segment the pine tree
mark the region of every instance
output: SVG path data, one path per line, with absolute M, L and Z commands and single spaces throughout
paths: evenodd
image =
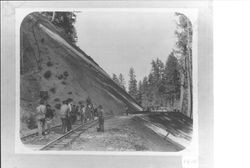
M 167 89 L 168 90 L 178 91 L 178 88 L 180 88 L 180 77 L 178 61 L 176 57 L 175 57 L 173 52 L 172 51 L 168 58 L 166 62 L 165 68 L 164 71 L 163 80 L 165 85 L 168 86 L 172 86 L 172 85 L 175 87 Z
M 120 72 L 119 77 L 119 83 L 121 87 L 125 90 L 126 90 L 125 84 L 126 86 L 125 80 L 122 74 Z
M 145 77 L 144 76 L 142 84 L 141 93 L 142 94 L 141 99 L 142 103 L 141 104 L 143 108 L 144 106 L 144 109 L 147 109 L 148 105 L 149 107 L 148 98 L 148 79 L 149 78 Z
M 180 77 L 178 61 L 173 52 L 172 52 L 167 59 L 164 71 L 162 83 L 159 89 L 163 92 L 162 96 L 166 101 L 165 103 L 169 102 L 173 105 L 175 100 L 179 100 L 180 88 Z
M 151 72 L 148 76 L 148 89 L 147 93 L 148 101 L 148 106 L 154 106 L 155 89 L 155 83 L 154 76 Z
M 178 17 L 179 21 L 177 25 L 177 29 L 175 32 L 176 35 L 178 40 L 176 44 L 177 49 L 175 52 L 180 55 L 179 60 L 181 69 L 180 74 L 181 81 L 180 102 L 180 108 L 181 112 L 192 118 L 192 102 L 193 104 L 192 85 L 192 36 L 193 34 L 192 25 L 190 21 L 185 15 L 180 13 L 176 13 L 177 18 Z
M 112 80 L 119 85 L 120 85 L 119 80 L 120 79 L 118 79 L 116 74 L 112 74 Z
M 135 99 L 136 99 L 137 93 L 137 82 L 135 73 L 133 68 L 131 67 L 129 71 L 129 80 L 128 93 Z
M 151 65 L 152 65 L 151 72 L 153 76 L 153 80 L 154 84 L 156 84 L 160 83 L 161 80 L 163 75 L 164 69 L 164 65 L 162 61 L 158 58 L 156 60 L 152 60 Z
M 139 104 L 142 105 L 142 100 L 143 88 L 142 83 L 140 80 L 138 84 L 138 89 L 136 99 Z

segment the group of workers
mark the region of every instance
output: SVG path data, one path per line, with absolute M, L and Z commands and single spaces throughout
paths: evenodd
M 100 105 L 96 107 L 91 103 L 86 104 L 82 102 L 77 105 L 72 104 L 70 101 L 66 100 L 64 101 L 63 101 L 59 111 L 59 115 L 61 119 L 62 128 L 61 128 L 63 133 L 65 133 L 71 130 L 72 129 L 72 125 L 78 120 L 80 120 L 81 124 L 85 124 L 86 122 L 94 120 L 98 117 L 98 122 L 99 126 L 97 129 L 98 132 L 104 132 L 104 111 L 102 105 Z M 39 105 L 36 109 L 36 117 L 39 135 L 42 136 L 50 133 L 51 125 L 53 122 L 54 114 L 55 110 L 52 110 L 51 106 L 45 102 L 47 101 L 41 100 Z
M 40 104 L 36 109 L 36 119 L 38 128 L 38 132 L 40 136 L 41 135 L 49 134 L 51 125 L 52 123 L 53 117 L 54 119 L 54 114 L 55 110 L 52 110 L 50 105 L 49 104 L 45 105 L 45 102 L 41 100 L 40 103 Z M 45 132 L 45 128 L 47 128 L 47 132 Z

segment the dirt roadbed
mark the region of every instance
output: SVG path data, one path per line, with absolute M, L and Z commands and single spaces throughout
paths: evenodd
M 104 128 L 105 126 L 105 133 L 97 132 L 96 128 L 97 126 L 91 128 L 85 132 L 80 135 L 72 145 L 65 150 L 72 150 L 95 151 L 178 151 L 172 144 L 165 140 L 161 138 L 147 127 L 143 126 L 143 122 L 136 117 L 132 116 L 118 116 L 116 117 L 105 121 Z

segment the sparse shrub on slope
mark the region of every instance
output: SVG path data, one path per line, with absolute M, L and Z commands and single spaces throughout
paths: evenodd
M 54 87 L 49 89 L 51 90 L 50 91 L 54 94 L 56 93 L 56 88 Z
M 49 62 L 48 60 L 47 65 L 49 67 L 53 66 L 53 64 L 50 60 Z
M 61 100 L 59 98 L 55 98 L 54 101 L 59 102 Z
M 60 80 L 64 78 L 65 77 L 61 74 L 56 77 Z
M 44 38 L 42 38 L 41 41 L 41 43 L 44 43 Z
M 67 78 L 69 75 L 70 74 L 66 71 L 64 71 L 63 76 L 64 74 L 64 79 L 68 79 Z
M 67 102 L 72 102 L 74 100 L 71 98 L 69 98 L 68 97 Z
M 61 104 L 59 103 L 57 103 L 57 105 L 56 103 L 54 107 L 59 110 L 61 108 Z
M 44 73 L 44 78 L 48 80 L 52 75 L 51 70 L 50 72 L 49 70 Z

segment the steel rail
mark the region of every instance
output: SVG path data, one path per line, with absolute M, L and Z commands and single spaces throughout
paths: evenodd
M 34 132 L 36 133 L 33 133 L 20 137 L 20 139 L 25 141 L 25 139 L 30 138 L 28 137 L 38 136 L 38 131 Z M 56 125 L 50 128 L 51 129 L 53 129 L 61 126 L 61 123 L 60 125 Z M 44 130 L 46 131 L 49 129 Z
M 86 123 L 75 128 L 70 131 L 59 137 L 54 140 L 53 140 L 42 147 L 41 146 L 40 150 L 45 150 L 49 148 L 53 148 L 53 146 L 60 142 L 64 139 L 75 133 L 78 135 L 76 136 L 78 136 L 84 132 L 91 127 L 97 124 L 98 124 L 98 120 L 94 120 L 88 123 Z M 105 117 L 105 119 L 109 119 L 113 117 L 114 116 L 107 116 L 109 117 Z M 79 129 L 81 129 L 81 131 L 79 132 L 75 132 Z M 73 142 L 73 139 L 72 140 Z
M 73 129 L 61 136 L 52 141 L 45 145 L 41 148 L 39 149 L 41 150 L 45 150 L 50 147 L 54 147 L 52 146 L 54 145 L 58 142 L 65 138 L 66 138 L 71 135 L 77 132 L 74 132 L 83 127 L 83 131 L 82 132 L 86 131 L 88 128 L 96 124 L 97 124 L 97 120 L 95 120 L 93 121 L 92 122 L 81 125 Z

